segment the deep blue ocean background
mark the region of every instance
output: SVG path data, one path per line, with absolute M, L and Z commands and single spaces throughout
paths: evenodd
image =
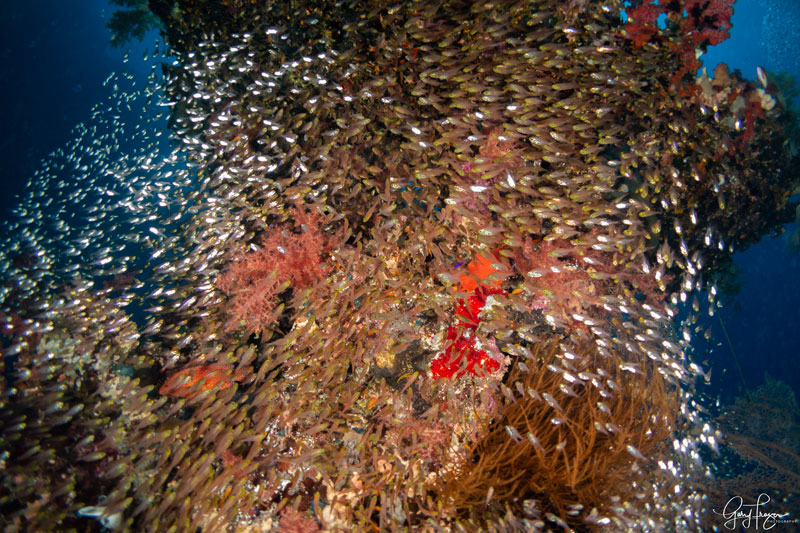
M 7 218 L 26 182 L 47 154 L 68 142 L 75 125 L 88 119 L 92 105 L 109 95 L 110 89 L 101 84 L 112 72 L 131 72 L 143 83 L 151 66 L 142 59 L 145 50 L 153 50 L 158 35 L 154 31 L 142 43 L 134 42 L 121 49 L 110 47 L 110 34 L 105 26 L 115 8 L 105 0 L 28 0 L 13 3 L 0 20 L 0 74 L 2 99 L 0 144 L 2 192 L 0 196 L 0 219 Z M 749 388 L 762 384 L 765 372 L 791 385 L 795 391 L 800 391 L 800 255 L 787 249 L 788 234 L 797 231 L 796 223 L 788 226 L 785 235 L 764 239 L 761 243 L 735 255 L 744 283 L 739 294 L 719 312 L 729 332 L 733 348 L 740 358 Z M 757 64 L 770 71 L 785 70 L 800 78 L 800 0 L 744 0 L 736 3 L 732 38 L 706 53 L 704 60 L 709 72 L 722 60 L 749 78 L 755 78 Z M 741 381 L 735 368 L 730 347 L 723 336 L 718 317 L 703 319 L 713 330 L 712 343 L 697 342 L 695 358 L 711 370 L 710 395 L 729 401 L 738 393 Z M 123 63 L 124 51 L 130 51 L 130 61 Z

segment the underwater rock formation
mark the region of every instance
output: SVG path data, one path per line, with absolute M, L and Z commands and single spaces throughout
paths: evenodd
M 715 309 L 716 276 L 733 254 L 792 219 L 799 164 L 786 116 L 769 83 L 747 81 L 723 67 L 695 78 L 697 51 L 716 39 L 685 34 L 726 31 L 715 3 L 680 2 L 664 28 L 635 28 L 642 20 L 621 21 L 622 2 L 409 2 L 387 7 L 380 2 L 149 1 L 167 36 L 161 72 L 143 89 L 115 89 L 115 106 L 135 106 L 144 121 L 127 137 L 113 106 L 38 172 L 7 233 L 15 236 L 0 256 L 4 330 L 0 511 L 7 531 L 117 528 L 121 530 L 426 530 L 527 529 L 702 530 L 707 508 L 702 450 L 719 439 L 694 402 L 694 382 L 703 370 L 690 358 L 696 316 Z M 151 105 L 169 108 L 170 142 L 163 141 Z

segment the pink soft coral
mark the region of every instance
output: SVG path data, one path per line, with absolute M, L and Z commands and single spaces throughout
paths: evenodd
M 310 286 L 316 281 L 326 276 L 330 270 L 323 265 L 323 257 L 330 247 L 330 240 L 321 229 L 318 214 L 295 205 L 292 212 L 296 233 L 286 224 L 276 227 L 262 238 L 261 249 L 244 254 L 233 263 L 228 271 L 219 276 L 217 286 L 230 297 L 229 312 L 233 320 L 228 325 L 229 329 L 233 329 L 244 323 L 247 331 L 254 333 L 264 332 L 277 319 L 277 295 L 288 287 L 292 287 L 296 292 Z

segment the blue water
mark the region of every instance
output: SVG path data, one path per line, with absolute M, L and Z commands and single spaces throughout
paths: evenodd
M 0 155 L 2 159 L 0 175 L 4 193 L 0 195 L 0 218 L 8 218 L 10 208 L 17 204 L 12 197 L 21 192 L 23 186 L 46 155 L 69 140 L 73 126 L 88 119 L 91 107 L 109 93 L 101 84 L 111 72 L 129 71 L 144 81 L 149 69 L 142 59 L 144 49 L 153 48 L 157 33 L 150 34 L 146 43 L 130 43 L 130 62 L 122 63 L 125 50 L 110 47 L 110 33 L 104 26 L 116 8 L 106 0 L 27 0 L 13 3 L 13 8 L 5 9 L 0 20 L 0 101 L 3 116 L 0 122 Z
M 764 372 L 791 385 L 796 393 L 800 393 L 800 255 L 790 252 L 787 247 L 789 233 L 797 231 L 797 223 L 792 223 L 782 237 L 764 239 L 758 244 L 734 256 L 736 263 L 742 270 L 743 286 L 733 302 L 719 311 L 728 331 L 734 351 L 738 354 L 748 386 L 752 388 L 764 382 Z M 784 70 L 793 74 L 800 80 L 800 0 L 749 0 L 736 2 L 730 39 L 711 49 L 703 58 L 710 73 L 719 62 L 725 62 L 733 69 L 738 69 L 748 78 L 756 78 L 756 65 L 770 71 Z M 713 365 L 712 380 L 713 390 L 721 390 L 726 398 L 737 392 L 741 382 L 733 362 L 733 356 L 716 317 L 706 322 L 712 326 L 714 346 L 708 358 Z
M 115 8 L 105 0 L 30 0 L 15 3 L 0 19 L 0 79 L 2 83 L 0 149 L 3 193 L 0 197 L 0 217 L 7 217 L 18 193 L 44 157 L 70 139 L 72 127 L 88 118 L 91 106 L 109 94 L 101 84 L 111 72 L 130 71 L 143 81 L 150 69 L 142 59 L 144 51 L 152 48 L 157 35 L 153 33 L 142 43 L 130 43 L 130 61 L 123 63 L 124 50 L 110 47 L 110 36 L 105 24 Z M 786 382 L 800 393 L 800 256 L 788 252 L 784 237 L 768 238 L 734 258 L 742 270 L 745 283 L 735 301 L 720 311 L 751 388 L 761 383 L 765 372 Z M 755 1 L 749 0 L 736 4 L 732 38 L 709 52 L 704 59 L 709 71 L 722 60 L 748 77 L 754 78 L 757 64 L 769 70 L 786 69 L 800 77 L 800 0 Z M 697 343 L 698 359 L 707 360 L 712 369 L 712 390 L 728 398 L 737 392 L 740 382 L 734 366 L 731 352 L 716 317 L 706 321 L 713 329 L 714 335 L 712 344 Z M 797 231 L 793 223 L 787 231 Z

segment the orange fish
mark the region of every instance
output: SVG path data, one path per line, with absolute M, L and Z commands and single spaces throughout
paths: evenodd
M 188 398 L 203 391 L 211 389 L 218 385 L 220 390 L 230 387 L 234 381 L 241 381 L 246 375 L 244 371 L 231 372 L 230 367 L 218 364 L 207 364 L 203 365 L 185 368 L 173 374 L 159 389 L 159 394 L 182 398 Z M 205 381 L 199 389 L 194 386 L 201 380 Z

